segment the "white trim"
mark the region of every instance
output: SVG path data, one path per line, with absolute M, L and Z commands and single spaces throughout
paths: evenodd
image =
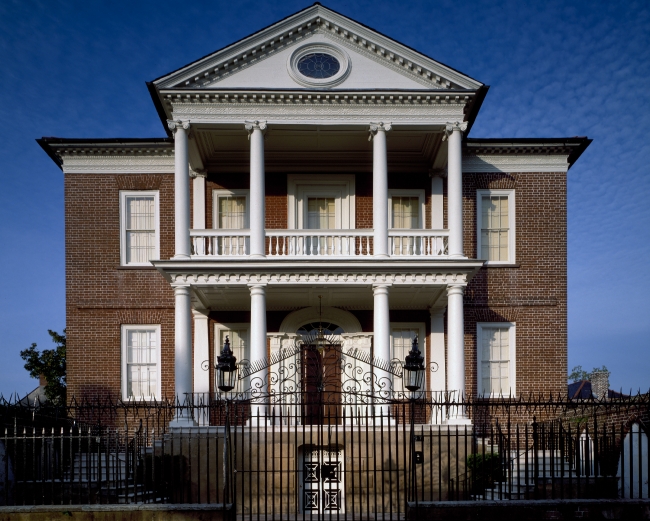
M 244 221 L 245 226 L 241 229 L 248 229 L 250 226 L 250 203 L 249 205 L 250 197 L 249 198 L 250 191 L 247 189 L 235 189 L 231 190 L 225 189 L 213 189 L 212 194 L 212 223 L 213 229 L 220 229 L 218 225 L 218 198 L 222 196 L 245 196 L 245 217 Z
M 485 266 L 495 265 L 514 264 L 516 261 L 516 219 L 515 212 L 516 208 L 515 199 L 515 189 L 481 189 L 476 191 L 476 229 L 477 259 L 481 256 L 482 199 L 483 196 L 508 196 L 508 259 L 504 261 L 486 261 Z
M 140 400 L 142 399 L 150 401 L 154 399 L 161 400 L 161 359 L 162 355 L 161 342 L 161 325 L 157 324 L 150 324 L 146 325 L 136 324 L 122 324 L 121 327 L 121 382 L 121 392 L 123 400 Z M 156 396 L 150 397 L 127 397 L 127 390 L 127 332 L 137 330 L 150 330 L 153 329 L 156 331 L 157 339 L 157 350 L 156 365 L 157 375 Z
M 390 322 L 390 347 L 391 359 L 395 358 L 394 352 L 393 335 L 393 329 L 409 329 L 418 330 L 418 345 L 420 352 L 424 355 L 426 352 L 427 345 L 426 326 L 425 322 Z M 404 359 L 399 361 L 403 363 Z
M 425 193 L 424 189 L 388 189 L 388 199 L 387 203 L 388 207 L 388 225 L 389 229 L 395 229 L 392 220 L 392 200 L 393 196 L 412 197 L 418 197 L 419 201 L 419 209 L 420 209 L 418 218 L 419 220 L 417 229 L 425 229 L 425 213 L 426 209 L 425 204 Z
M 119 201 L 120 223 L 120 266 L 152 266 L 149 261 L 142 263 L 131 262 L 126 263 L 126 198 L 129 197 L 142 197 L 153 196 L 155 209 L 155 247 L 153 260 L 160 260 L 160 223 L 159 200 L 159 190 L 120 190 Z
M 321 320 L 335 324 L 341 327 L 345 334 L 358 333 L 362 333 L 362 328 L 360 323 L 356 317 L 348 311 L 342 309 L 331 307 L 323 307 Z M 280 326 L 279 332 L 285 334 L 295 335 L 298 328 L 307 323 L 319 320 L 319 309 L 316 305 L 291 312 L 285 317 Z
M 330 43 L 322 42 L 306 44 L 300 47 L 291 54 L 287 62 L 287 67 L 289 74 L 294 81 L 303 86 L 329 88 L 340 84 L 348 77 L 351 70 L 351 62 L 347 52 L 341 48 Z M 308 77 L 304 75 L 298 70 L 297 65 L 300 59 L 311 53 L 318 53 L 329 54 L 338 60 L 340 67 L 339 71 L 334 75 L 330 77 L 321 79 Z
M 505 173 L 546 172 L 567 172 L 569 168 L 568 155 L 558 154 L 549 155 L 533 154 L 511 154 L 507 155 L 487 154 L 463 155 L 463 173 L 482 173 L 501 172 Z
M 289 174 L 287 178 L 288 229 L 302 229 L 304 212 L 306 211 L 306 198 L 310 196 L 328 197 L 336 196 L 338 201 L 337 211 L 340 207 L 340 218 L 337 215 L 337 225 L 340 220 L 340 229 L 355 229 L 355 176 L 351 174 L 338 174 L 314 176 L 315 175 Z
M 127 149 L 132 154 L 114 155 L 91 154 L 94 150 L 87 154 L 79 154 L 61 153 L 62 169 L 65 174 L 79 173 L 86 174 L 159 174 L 174 174 L 174 158 L 173 151 L 156 155 L 150 154 L 134 155 L 132 150 Z
M 515 397 L 517 393 L 516 384 L 516 323 L 512 322 L 477 322 L 476 347 L 477 371 L 477 380 L 476 387 L 478 396 L 485 396 L 482 389 L 482 373 L 481 369 L 482 355 L 482 342 L 483 328 L 509 328 L 509 379 L 511 384 L 509 394 Z M 499 397 L 490 393 L 490 398 Z M 503 393 L 504 397 L 508 394 Z

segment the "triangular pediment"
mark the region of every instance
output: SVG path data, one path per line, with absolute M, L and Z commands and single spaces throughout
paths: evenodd
M 451 90 L 474 90 L 482 87 L 481 83 L 321 5 L 316 4 L 231 45 L 154 81 L 154 85 L 160 90 L 175 89 L 317 89 L 368 90 L 375 89 L 416 90 L 420 89 Z M 339 65 L 339 72 L 330 79 L 312 79 L 303 75 L 297 63 L 301 57 L 312 53 L 324 53 L 334 56 Z

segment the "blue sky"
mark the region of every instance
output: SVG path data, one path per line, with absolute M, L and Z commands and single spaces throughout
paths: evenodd
M 608 366 L 614 388 L 650 388 L 650 270 L 650 138 L 650 4 L 646 1 L 604 2 L 593 1 L 463 2 L 444 0 L 436 2 L 329 1 L 324 4 L 491 86 L 471 135 L 475 137 L 551 137 L 587 135 L 595 140 L 569 174 L 569 366 Z M 0 393 L 26 393 L 36 385 L 23 368 L 18 352 L 36 341 L 42 349 L 52 347 L 46 329 L 62 330 L 65 326 L 63 174 L 35 143 L 37 137 L 155 137 L 165 135 L 144 84 L 309 5 L 303 2 L 217 1 L 65 1 L 3 0 L 0 5 L 0 206 L 0 267 L 4 278 L 0 291 Z

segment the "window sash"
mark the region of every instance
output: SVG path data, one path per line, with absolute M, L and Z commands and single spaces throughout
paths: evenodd
M 246 204 L 246 197 L 234 195 L 219 195 L 217 200 L 218 212 L 218 219 L 217 223 L 219 229 L 246 229 L 246 215 L 247 211 Z
M 510 234 L 509 213 L 509 195 L 481 195 L 481 258 L 491 261 L 498 261 L 503 262 L 509 260 L 510 251 L 509 238 Z
M 125 208 L 124 228 L 125 230 L 125 260 L 127 264 L 143 264 L 155 258 L 156 254 L 156 207 L 154 195 L 127 195 L 124 200 Z
M 325 197 L 309 197 L 308 200 L 307 225 L 307 229 L 316 229 L 327 230 L 336 228 L 336 207 L 335 198 Z
M 420 198 L 411 196 L 391 196 L 392 228 L 399 229 L 416 229 L 420 228 Z
M 506 395 L 510 393 L 512 385 L 510 379 L 510 366 L 511 362 L 510 357 L 510 327 L 504 327 L 488 326 L 481 329 L 481 390 L 482 394 L 496 395 Z
M 158 332 L 156 328 L 147 329 L 143 328 L 131 329 L 127 328 L 125 332 L 125 357 L 126 399 L 153 399 L 158 395 L 159 375 L 158 362 L 159 358 L 158 349 Z

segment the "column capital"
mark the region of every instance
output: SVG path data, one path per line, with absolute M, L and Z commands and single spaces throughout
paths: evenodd
M 248 284 L 248 285 L 251 295 L 256 294 L 265 293 L 267 285 L 266 283 L 251 283 L 253 284 Z
M 175 293 L 175 295 L 189 295 L 190 293 L 190 285 L 188 284 L 173 284 L 171 285 Z
M 391 283 L 380 283 L 376 284 L 372 285 L 374 295 L 381 294 L 387 294 L 392 285 Z
M 443 131 L 444 132 L 443 141 L 447 140 L 453 132 L 465 132 L 468 126 L 468 122 L 447 122 L 445 127 Z
M 167 124 L 169 129 L 175 134 L 176 131 L 180 129 L 187 130 L 191 129 L 190 128 L 190 124 L 189 120 L 167 120 Z
M 389 132 L 392 128 L 392 122 L 381 122 L 373 123 L 371 122 L 369 126 L 369 136 L 368 140 L 371 141 L 375 135 L 376 136 L 378 132 Z
M 263 132 L 267 131 L 267 121 L 263 120 L 245 120 L 245 129 L 248 133 L 250 139 L 251 133 L 255 130 L 259 130 Z
M 449 296 L 461 294 L 461 296 L 464 295 L 465 287 L 467 286 L 456 284 L 451 284 L 446 287 L 448 297 Z
M 445 309 L 443 308 L 439 308 L 435 309 L 429 308 L 430 317 L 440 317 L 444 316 L 445 313 Z
M 201 169 L 194 169 L 190 167 L 190 171 L 189 174 L 191 178 L 207 178 L 207 171 L 205 168 Z
M 447 169 L 448 168 L 431 168 L 428 173 L 430 178 L 438 177 L 442 178 L 446 178 L 448 174 Z

